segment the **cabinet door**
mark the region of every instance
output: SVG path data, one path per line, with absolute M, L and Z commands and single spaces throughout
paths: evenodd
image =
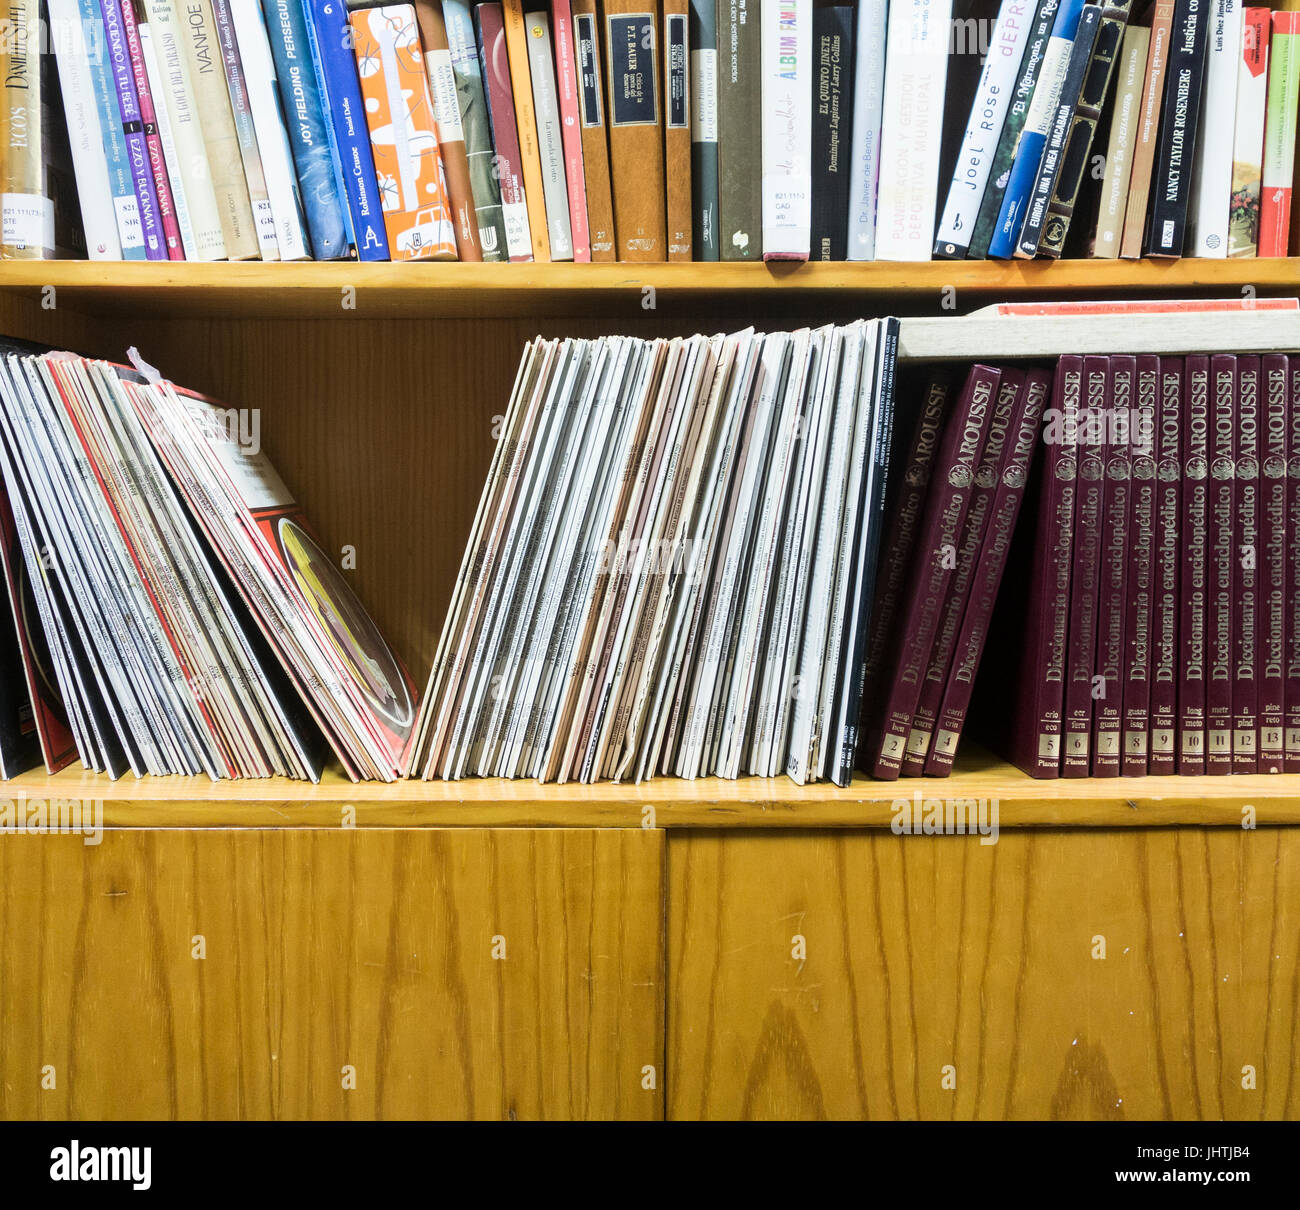
M 105 832 L 98 847 L 73 836 L 4 836 L 0 844 L 0 1113 L 5 1118 L 325 1118 L 654 1118 L 662 1115 L 662 833 L 648 830 L 402 830 L 129 830 Z
M 672 1118 L 1135 1119 L 1252 1119 L 1300 1117 L 1300 1089 L 1293 1047 L 1300 1000 L 1300 829 L 1224 829 L 1037 832 L 1005 829 L 993 846 L 974 838 L 855 832 L 669 834 L 668 1111 Z

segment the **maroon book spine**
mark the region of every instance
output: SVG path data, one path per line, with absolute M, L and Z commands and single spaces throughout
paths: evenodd
M 1121 362 L 1132 362 L 1132 391 L 1129 405 L 1130 505 L 1126 587 L 1120 603 L 1124 611 L 1124 648 L 1122 678 L 1123 737 L 1121 771 L 1126 776 L 1143 776 L 1147 773 L 1151 686 L 1151 666 L 1157 483 L 1156 472 L 1156 403 L 1158 366 L 1141 366 L 1137 358 L 1116 358 L 1114 399 L 1117 418 L 1124 416 L 1120 409 Z
M 1079 423 L 1078 493 L 1075 512 L 1069 643 L 1065 697 L 1062 776 L 1076 778 L 1089 776 L 1099 591 L 1102 547 L 1102 515 L 1105 481 L 1105 440 L 1108 357 L 1090 356 L 1084 358 L 1082 407 Z
M 1285 749 L 1284 772 L 1300 772 L 1300 357 L 1290 357 L 1288 361 L 1288 474 L 1287 481 L 1288 541 L 1287 545 L 1286 656 L 1284 704 Z
M 885 674 L 890 664 L 889 654 L 897 650 L 900 604 L 907 587 L 918 532 L 927 499 L 930 478 L 948 410 L 952 384 L 947 375 L 936 375 L 927 382 L 896 494 L 888 509 L 885 531 L 886 540 L 877 575 L 865 669 L 860 733 L 867 741 L 859 746 L 862 753 L 874 749 L 879 740 L 881 716 L 888 687 Z
M 1034 370 L 1026 376 L 1011 423 L 1009 452 L 1001 473 L 975 575 L 938 717 L 934 741 L 923 772 L 930 776 L 948 776 L 951 771 L 1012 540 L 1028 480 L 1052 377 L 1044 371 Z
M 1115 777 L 1121 773 L 1122 756 L 1123 694 L 1126 645 L 1126 615 L 1125 600 L 1129 549 L 1128 536 L 1131 506 L 1131 451 L 1128 418 L 1133 402 L 1133 383 L 1137 364 L 1133 356 L 1114 356 L 1110 359 L 1105 412 L 1102 535 L 1098 583 L 1097 634 L 1093 688 L 1093 726 L 1091 771 L 1094 777 Z
M 1236 360 L 1234 355 L 1214 355 L 1210 360 L 1209 397 L 1210 404 L 1208 534 L 1208 604 L 1206 624 L 1206 774 L 1228 774 L 1232 770 L 1234 580 L 1235 555 L 1234 540 L 1236 432 Z
M 526 202 L 523 185 L 522 162 L 513 92 L 509 71 L 502 5 L 493 3 L 477 5 L 482 47 L 481 61 L 493 147 L 493 170 L 499 183 L 503 207 L 509 207 L 506 213 L 519 213 Z M 530 253 L 510 256 L 512 263 L 531 262 L 534 256 Z
M 897 779 L 933 640 L 955 563 L 955 556 L 1000 378 L 998 369 L 978 364 L 970 370 L 959 404 L 947 424 L 936 459 L 903 616 L 903 630 L 897 664 L 883 712 L 880 740 L 872 772 L 879 778 Z
M 1205 773 L 1205 715 L 1206 697 L 1208 565 L 1209 439 L 1209 359 L 1201 355 L 1188 357 L 1182 365 L 1182 388 L 1185 401 L 1183 436 L 1183 558 L 1181 594 L 1178 771 L 1185 776 Z M 1167 375 L 1170 362 L 1162 358 L 1162 378 Z
M 1262 357 L 1260 389 L 1260 544 L 1257 702 L 1259 739 L 1258 772 L 1282 773 L 1284 765 L 1284 674 L 1286 647 L 1287 458 L 1288 434 L 1288 360 L 1285 355 L 1271 354 Z
M 1179 661 L 1180 570 L 1182 563 L 1182 539 L 1180 510 L 1182 409 L 1181 362 L 1177 363 L 1178 374 L 1170 373 L 1170 390 L 1165 391 L 1160 359 L 1147 355 L 1138 358 L 1139 399 L 1147 388 L 1154 395 L 1156 418 L 1156 488 L 1154 522 L 1152 633 L 1147 769 L 1150 774 L 1175 774 Z
M 1232 636 L 1232 710 L 1233 716 L 1232 771 L 1242 773 L 1258 772 L 1258 685 L 1259 565 L 1263 557 L 1259 547 L 1259 483 L 1260 357 L 1243 355 L 1237 358 L 1234 496 L 1234 560 L 1233 601 L 1235 619 Z
M 983 546 L 994 498 L 1008 450 L 1011 427 L 1024 383 L 1024 374 L 1018 371 L 1004 370 L 991 412 L 956 555 L 956 563 L 935 635 L 908 737 L 901 772 L 909 777 L 923 774 L 977 564 Z

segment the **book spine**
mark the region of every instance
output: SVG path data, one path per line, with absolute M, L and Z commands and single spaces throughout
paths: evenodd
M 955 564 L 932 643 L 910 729 L 901 771 L 905 775 L 919 776 L 924 772 L 966 609 L 986 534 L 997 487 L 1010 452 L 1014 421 L 1024 389 L 1025 374 L 1014 370 L 1005 370 L 1001 378 L 991 413 L 960 537 L 954 556 Z
M 509 260 L 516 263 L 532 261 L 534 244 L 525 190 L 501 5 L 491 3 L 475 6 L 474 17 L 494 151 L 494 166 L 500 189 Z
M 872 771 L 877 777 L 894 780 L 899 775 L 942 604 L 946 599 L 953 566 L 952 554 L 959 540 L 1000 377 L 999 370 L 977 364 L 970 370 L 960 402 L 946 426 L 936 461 L 915 563 L 912 570 L 898 658 L 882 716 L 880 740 Z
M 458 259 L 463 262 L 480 263 L 483 259 L 456 80 L 446 26 L 441 5 L 435 0 L 415 0 L 414 4 L 426 75 L 433 104 L 433 115 L 446 192 L 451 209 Z
M 1209 359 L 1197 354 L 1184 360 L 1161 358 L 1162 391 L 1178 391 L 1183 401 L 1182 543 L 1180 645 L 1178 772 L 1185 776 L 1205 773 L 1206 686 L 1209 596 L 1209 499 Z
M 1092 756 L 1092 776 L 1117 776 L 1121 773 L 1123 749 L 1123 701 L 1126 654 L 1126 596 L 1131 589 L 1127 581 L 1132 485 L 1128 421 L 1133 403 L 1133 379 L 1137 371 L 1134 357 L 1117 356 L 1110 359 L 1109 382 L 1103 422 L 1107 431 L 1103 448 L 1105 471 L 1101 520 L 1102 540 L 1099 562 L 1096 653 L 1095 657 Z
M 810 259 L 821 261 L 845 261 L 847 254 L 847 225 L 845 221 L 849 203 L 849 166 L 846 156 L 848 130 L 851 122 L 850 95 L 846 90 L 853 61 L 854 13 L 848 5 L 822 5 L 813 8 L 813 31 L 814 87 L 811 146 Z
M 1160 357 L 1145 354 L 1138 359 L 1139 413 L 1143 411 L 1147 394 L 1154 396 L 1156 455 L 1155 540 L 1153 580 L 1152 639 L 1149 714 L 1150 720 L 1146 770 L 1150 774 L 1174 774 L 1177 763 L 1180 589 L 1180 574 L 1182 563 L 1181 485 L 1182 477 L 1182 399 L 1181 372 L 1168 374 L 1168 391 Z
M 1108 371 L 1107 358 L 1092 356 L 1084 358 L 1082 406 L 1076 436 L 1079 446 L 1078 471 L 1079 486 L 1074 519 L 1068 659 L 1064 698 L 1062 777 L 1087 777 L 1090 771 L 1096 647 L 1103 532 L 1103 506 L 1106 478 L 1104 429 Z
M 1289 231 L 1297 124 L 1297 106 L 1300 101 L 1300 12 L 1274 12 L 1272 18 L 1265 134 L 1261 180 L 1261 198 L 1258 255 L 1262 257 L 1286 257 L 1289 245 Z
M 1051 34 L 1046 46 L 1037 84 L 1034 90 L 988 247 L 988 256 L 1005 259 L 1013 256 L 1024 222 L 1024 218 L 1069 66 L 1073 41 L 1083 12 L 1083 0 L 1063 0 L 1057 11 Z
M 349 16 L 377 179 L 390 183 L 381 196 L 389 246 L 393 260 L 451 260 L 456 256 L 455 233 L 434 126 L 432 100 L 415 30 L 415 12 L 409 4 L 358 10 Z M 393 141 L 388 128 L 406 114 L 407 139 Z
M 1233 257 L 1252 257 L 1257 256 L 1261 199 L 1263 150 L 1266 120 L 1271 13 L 1268 8 L 1246 8 L 1243 19 L 1241 56 L 1238 63 L 1236 103 L 1232 156 L 1233 162 L 1228 225 L 1228 256 Z
M 812 101 L 812 0 L 788 0 L 761 7 L 762 129 L 762 234 L 764 260 L 808 260 L 810 250 Z
M 1300 358 L 1290 357 L 1287 368 L 1288 382 L 1287 399 L 1288 409 L 1287 521 L 1288 533 L 1286 557 L 1286 659 L 1284 671 L 1284 772 L 1300 772 Z
M 1159 487 L 1157 473 L 1156 402 L 1158 391 L 1158 362 L 1154 357 L 1132 358 L 1132 409 L 1127 423 L 1130 458 L 1130 504 L 1127 577 L 1122 606 L 1124 613 L 1124 652 L 1122 698 L 1123 731 L 1121 771 L 1124 776 L 1144 776 L 1148 771 L 1153 675 L 1158 669 L 1152 657 L 1156 644 L 1157 510 Z M 1117 418 L 1124 416 L 1120 409 L 1121 377 L 1117 368 L 1115 409 Z
M 659 262 L 665 260 L 664 163 L 657 62 L 659 45 L 655 12 L 636 10 L 625 0 L 606 0 L 604 7 L 608 85 L 608 113 L 611 174 L 618 259 L 627 262 Z
M 927 776 L 948 776 L 951 772 L 1011 545 L 1041 428 L 1044 406 L 1051 388 L 1051 378 L 1045 371 L 1033 370 L 1027 374 L 1012 423 L 1008 457 L 1001 473 L 982 550 L 936 724 L 935 737 L 924 771 Z
M 980 210 L 995 155 L 1014 95 L 1034 16 L 1034 5 L 1023 0 L 1003 0 L 990 39 L 989 46 L 938 228 L 934 248 L 935 255 L 944 259 L 963 259 L 968 255 L 970 239 Z
M 305 14 L 298 0 L 262 0 L 262 8 L 283 112 L 313 256 L 316 260 L 331 260 L 346 256 L 348 247 L 344 218 L 344 204 L 338 186 L 316 73 L 312 63 Z
M 50 43 L 56 58 L 88 256 L 92 260 L 122 260 L 122 252 L 108 162 L 107 144 L 101 133 L 99 108 L 93 83 L 85 33 L 76 0 L 49 0 Z
M 171 184 L 169 180 L 161 137 L 158 130 L 156 111 L 140 46 L 138 26 L 133 0 L 119 0 L 119 8 L 122 18 L 122 32 L 129 58 L 132 77 L 148 156 L 149 170 L 153 177 L 160 221 L 168 259 L 182 261 L 185 257 Z
M 169 259 L 143 125 L 120 8 L 115 0 L 100 0 L 101 15 L 106 37 L 106 50 L 112 71 L 136 198 L 143 230 L 144 244 L 148 261 Z M 5 184 L 6 195 L 13 191 Z
M 580 116 L 579 85 L 573 16 L 568 0 L 553 0 L 555 59 L 568 200 L 575 262 L 590 263 L 592 259 L 591 240 L 586 194 L 582 131 Z
M 1208 530 L 1208 605 L 1206 625 L 1206 774 L 1224 774 L 1232 771 L 1234 583 L 1234 510 L 1236 379 L 1236 359 L 1230 355 L 1217 355 L 1210 359 L 1209 398 L 1210 404 Z
M 1201 0 L 1178 0 L 1173 22 L 1168 73 L 1152 186 L 1151 208 L 1144 251 L 1149 256 L 1174 257 L 1182 255 L 1192 183 L 1192 164 L 1199 121 L 1209 22 Z
M 221 218 L 198 105 L 198 99 L 184 47 L 184 33 L 171 0 L 149 0 L 148 21 L 160 73 L 160 85 L 155 91 L 160 117 L 167 114 L 174 143 L 177 169 L 172 176 L 185 200 L 192 241 L 186 248 L 186 259 L 209 261 L 226 259 L 227 254 Z
M 198 259 L 185 185 L 180 169 L 170 115 L 166 100 L 167 86 L 160 67 L 152 30 L 147 21 L 142 21 L 136 26 L 141 60 L 155 106 L 156 127 L 162 150 L 164 168 L 169 180 L 183 259 L 190 260 Z
M 258 0 L 229 0 L 230 9 L 245 87 L 257 142 L 257 150 L 275 224 L 276 248 L 283 261 L 310 260 L 306 224 L 289 140 L 278 102 L 274 65 L 267 32 Z
M 758 0 L 718 0 L 719 73 L 718 78 L 718 129 L 720 256 L 723 261 L 755 260 L 762 258 L 761 227 L 762 171 L 760 134 L 761 126 L 761 50 Z M 607 59 L 607 70 L 611 69 L 613 60 Z
M 1127 260 L 1141 256 L 1159 132 L 1159 127 L 1170 49 L 1170 42 L 1175 0 L 1157 0 L 1152 13 L 1144 87 L 1139 115 L 1119 255 Z
M 666 198 L 665 208 L 667 256 L 668 261 L 692 261 L 692 248 L 691 115 L 689 35 L 689 0 L 664 0 L 663 10 L 664 32 L 663 73 L 664 121 L 664 147 Z
M 1287 625 L 1287 471 L 1289 426 L 1287 357 L 1279 354 L 1265 354 L 1261 360 L 1260 549 L 1260 601 L 1258 641 L 1257 711 L 1259 723 L 1259 773 L 1279 773 L 1285 771 L 1284 710 Z
M 1237 357 L 1236 458 L 1234 481 L 1234 557 L 1233 598 L 1235 613 L 1232 640 L 1232 771 L 1253 773 L 1258 771 L 1258 663 L 1261 607 L 1260 572 L 1264 559 L 1260 529 L 1259 429 L 1261 406 L 1260 358 L 1256 356 Z
M 357 243 L 348 200 L 348 192 L 343 173 L 343 157 L 336 135 L 328 82 L 323 69 L 322 53 L 317 38 L 316 24 L 312 18 L 309 0 L 289 0 L 296 4 L 302 14 L 307 57 L 319 99 L 319 108 L 323 118 L 323 128 L 329 164 L 333 175 L 335 193 L 338 199 L 344 234 L 344 256 L 351 256 Z
M 236 132 L 262 260 L 279 260 L 279 247 L 276 235 L 276 221 L 258 148 L 255 126 L 229 0 L 212 0 L 212 9 Z
M 525 30 L 537 136 L 537 153 L 541 169 L 542 195 L 547 225 L 550 260 L 571 262 L 574 258 L 574 237 L 566 179 L 566 166 L 548 18 L 544 12 L 525 13 Z
M 1102 11 L 1098 5 L 1086 4 L 1082 10 L 1055 110 L 1050 120 L 1039 166 L 1026 203 L 1024 220 L 1014 254 L 1018 258 L 1031 259 L 1037 255 L 1050 204 L 1061 172 L 1067 142 L 1082 89 L 1091 66 Z
M 501 193 L 493 168 L 493 152 L 482 77 L 472 19 L 467 0 L 443 0 L 442 9 L 455 85 L 459 120 L 464 136 L 471 195 L 473 199 L 480 252 L 485 263 L 507 261 L 505 228 L 501 210 Z
M 889 8 L 886 73 L 884 85 L 875 259 L 889 261 L 923 261 L 931 259 L 937 201 L 938 174 L 951 27 L 952 0 L 896 0 Z
M 1242 26 L 1243 8 L 1241 0 L 1214 0 L 1210 16 L 1204 78 L 1203 116 L 1198 126 L 1189 217 L 1190 256 L 1222 259 L 1228 255 L 1229 206 L 1226 201 L 1232 193 L 1234 133 L 1239 69 L 1242 62 Z
M 330 104 L 329 111 L 342 166 L 357 255 L 361 261 L 387 261 L 391 256 L 383 219 L 376 173 L 357 70 L 351 49 L 352 34 L 342 0 L 309 0 L 311 18 Z
M 527 206 L 533 258 L 537 263 L 552 260 L 549 242 L 548 216 L 545 208 L 543 176 L 529 60 L 528 41 L 522 0 L 502 0 L 501 7 L 506 59 L 510 80 L 524 198 Z
M 220 221 L 226 257 L 231 260 L 255 259 L 259 254 L 255 224 L 226 82 L 219 52 L 219 37 L 210 0 L 169 0 L 194 89 L 194 98 Z
M 1106 101 L 1111 94 L 1111 85 L 1126 29 L 1132 0 L 1118 0 L 1103 7 L 1092 55 L 1071 120 L 1039 247 L 1039 254 L 1057 258 L 1061 256 L 1089 164 L 1094 137 Z
M 0 259 L 41 259 L 54 254 L 54 206 L 44 189 L 43 144 L 42 100 L 39 44 L 41 38 L 39 0 L 15 0 L 6 11 L 4 38 L 0 42 L 0 182 Z M 121 121 L 129 122 L 124 112 Z
M 1147 27 L 1129 26 L 1126 31 L 1120 58 L 1118 76 L 1093 254 L 1096 258 L 1113 259 L 1119 255 L 1125 207 L 1128 195 L 1150 34 Z
M 886 0 L 860 0 L 855 34 L 856 58 L 854 66 L 847 239 L 847 259 L 853 261 L 874 260 L 876 230 L 888 4 Z
M 689 34 L 690 58 L 692 235 L 695 260 L 715 261 L 720 260 L 718 152 L 718 62 L 716 0 L 691 0 Z

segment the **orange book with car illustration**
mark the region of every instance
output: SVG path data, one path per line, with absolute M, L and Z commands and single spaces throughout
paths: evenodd
M 424 67 L 415 9 L 410 5 L 393 5 L 352 12 L 350 19 L 366 119 L 370 134 L 380 197 L 392 260 L 456 259 L 455 231 L 437 136 L 432 100 Z

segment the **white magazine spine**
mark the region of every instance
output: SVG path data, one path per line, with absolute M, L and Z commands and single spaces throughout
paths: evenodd
M 931 257 L 951 24 L 951 0 L 898 0 L 890 10 L 882 127 L 875 259 L 888 261 L 928 261 Z
M 1193 193 L 1191 213 L 1192 240 L 1189 255 L 1206 258 L 1227 258 L 1238 76 L 1244 10 L 1242 0 L 1214 0 L 1209 28 L 1203 100 L 1193 167 Z
M 811 204 L 812 44 L 812 0 L 771 0 L 761 7 L 760 25 L 762 81 L 762 204 L 763 256 L 765 260 L 808 260 L 810 245 Z
M 987 186 L 988 178 L 1014 91 L 1024 50 L 1034 18 L 1034 7 L 1025 0 L 1003 0 L 991 39 L 936 236 L 935 252 L 943 257 L 964 259 Z M 1239 0 L 1218 0 L 1236 4 Z
M 888 0 L 861 0 L 858 15 L 853 119 L 851 137 L 851 157 L 847 257 L 851 261 L 871 261 L 875 255 L 877 203 L 880 162 L 881 125 L 884 89 Z

